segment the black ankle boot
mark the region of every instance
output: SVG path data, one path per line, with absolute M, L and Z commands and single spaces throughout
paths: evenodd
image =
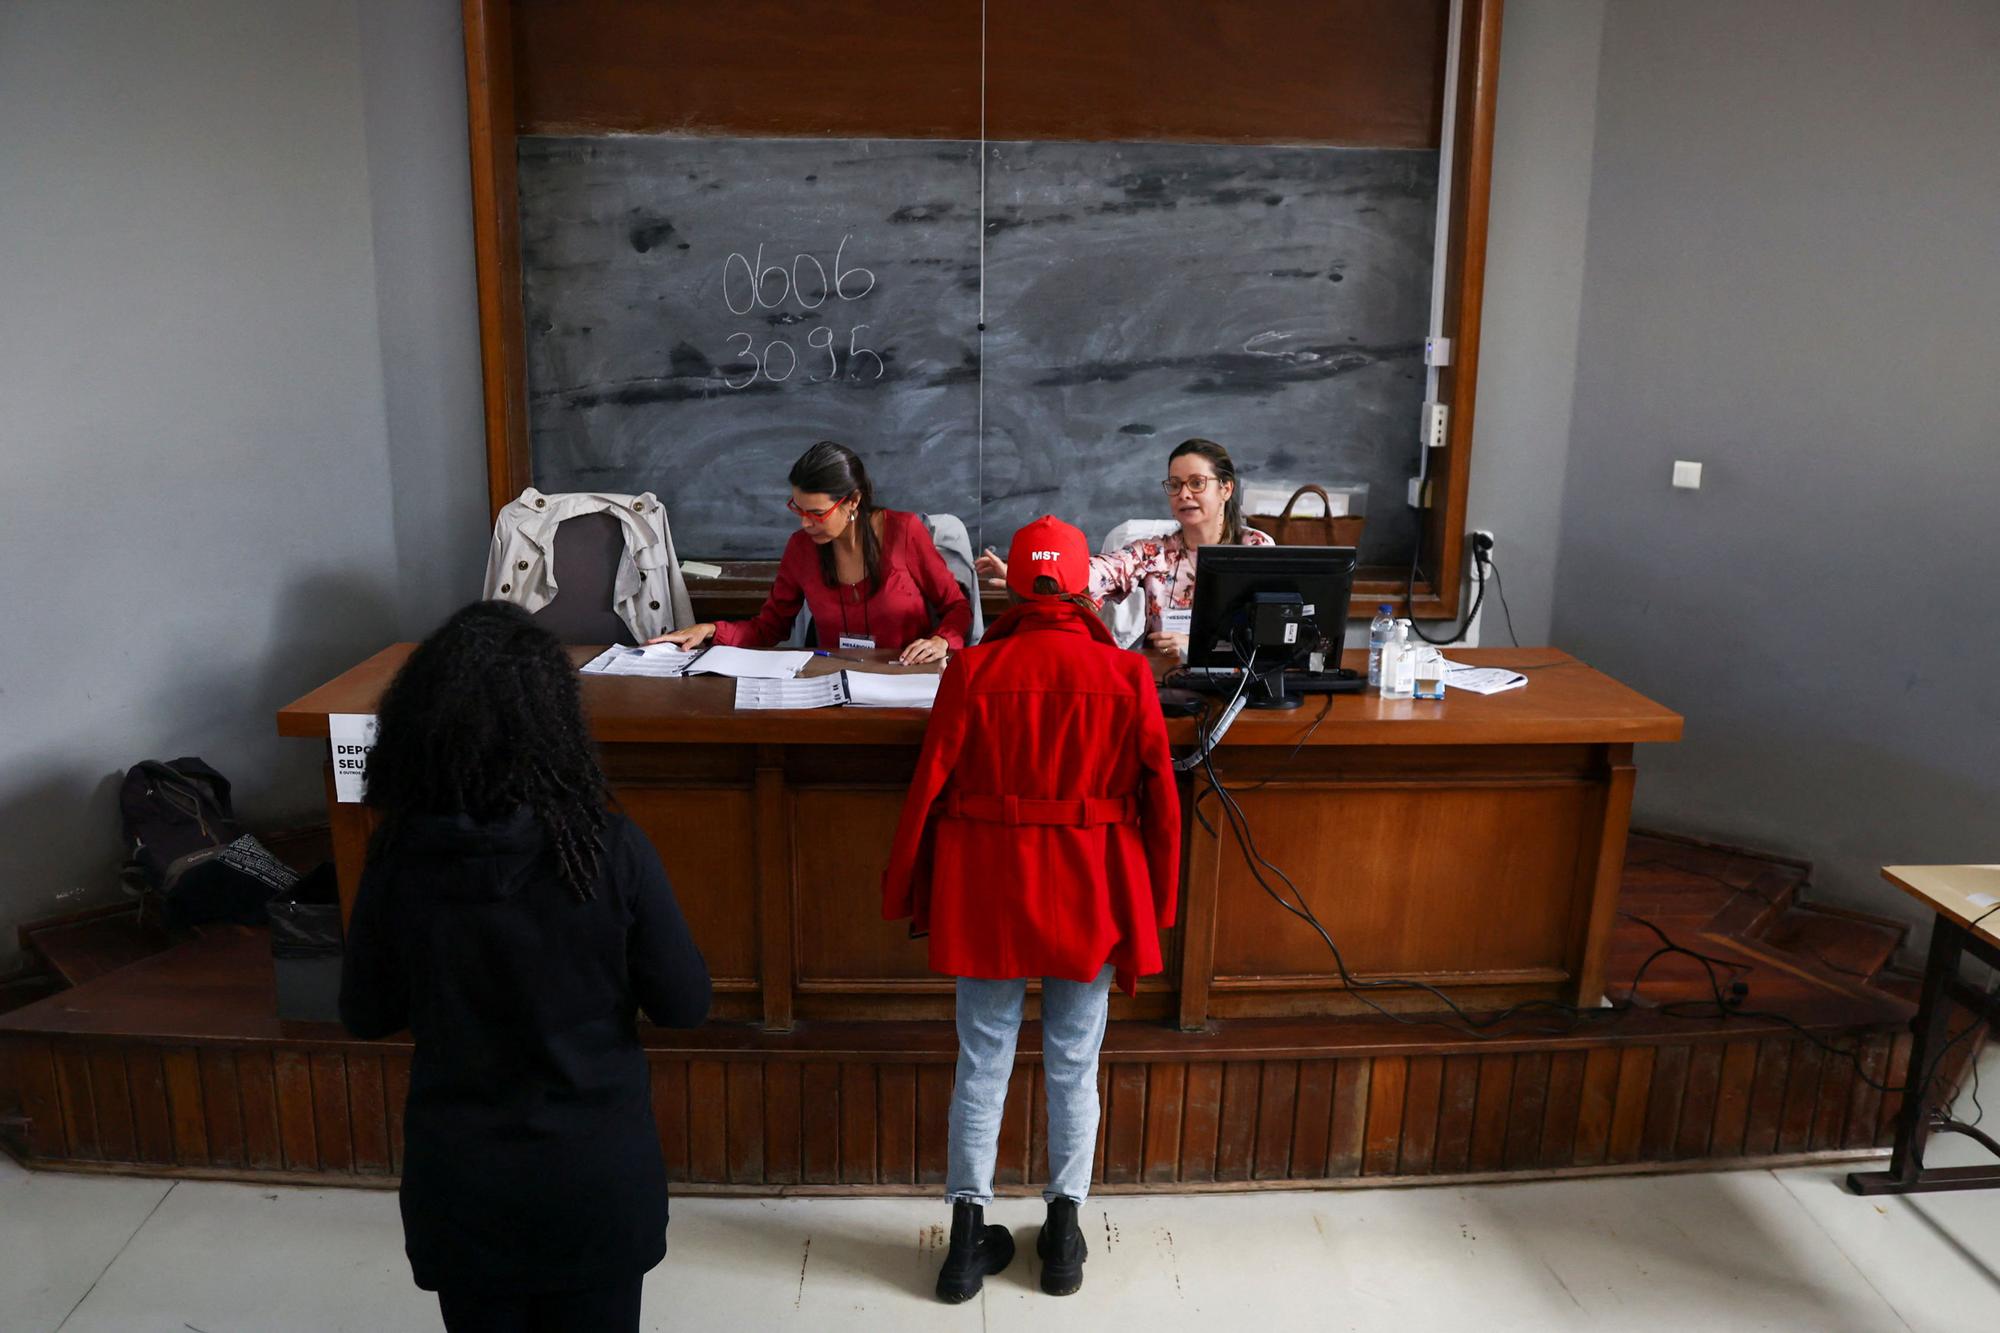
M 1082 1285 L 1082 1267 L 1087 1255 L 1087 1245 L 1078 1222 L 1076 1201 L 1063 1196 L 1048 1202 L 1047 1219 L 1038 1237 L 1037 1252 L 1042 1261 L 1040 1286 L 1047 1295 L 1064 1296 L 1076 1293 Z
M 937 1280 L 936 1292 L 940 1300 L 950 1303 L 961 1303 L 980 1293 L 984 1277 L 1004 1271 L 1014 1256 L 1014 1243 L 1005 1226 L 984 1224 L 982 1205 L 954 1200 L 949 1248 Z

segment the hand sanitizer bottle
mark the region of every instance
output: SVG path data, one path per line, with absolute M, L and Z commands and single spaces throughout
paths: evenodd
M 1397 622 L 1395 636 L 1385 648 L 1383 655 L 1381 693 L 1383 698 L 1409 699 L 1414 695 L 1415 647 L 1409 621 L 1405 619 Z

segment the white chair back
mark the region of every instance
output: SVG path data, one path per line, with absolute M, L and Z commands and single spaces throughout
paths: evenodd
M 1107 599 L 1099 610 L 1100 617 L 1121 647 L 1139 646 L 1144 637 L 1146 604 L 1143 590 L 1135 587 L 1128 595 L 1115 601 Z M 1173 519 L 1133 519 L 1120 523 L 1110 531 L 1100 549 L 1100 554 L 1108 554 L 1132 542 L 1148 538 L 1165 536 L 1179 529 L 1179 524 Z

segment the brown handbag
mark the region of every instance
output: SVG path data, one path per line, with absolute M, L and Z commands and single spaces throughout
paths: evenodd
M 1366 517 L 1358 515 L 1333 515 L 1330 499 L 1323 487 L 1309 484 L 1301 487 L 1292 495 L 1282 514 L 1276 516 L 1262 515 L 1246 516 L 1246 523 L 1270 536 L 1277 544 L 1291 546 L 1357 546 Z M 1325 510 L 1318 516 L 1295 515 L 1294 511 L 1301 498 L 1310 494 L 1318 496 Z

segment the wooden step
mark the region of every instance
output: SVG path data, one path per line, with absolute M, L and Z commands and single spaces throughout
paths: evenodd
M 1866 982 L 1873 982 L 1901 948 L 1909 929 L 1907 924 L 1829 905 L 1803 903 L 1795 905 L 1761 935 L 1762 942 L 1772 947 L 1808 959 L 1837 974 Z
M 75 987 L 168 949 L 174 942 L 163 929 L 140 922 L 138 908 L 122 906 L 72 918 L 26 927 L 22 932 L 23 943 L 54 980 L 66 987 Z

